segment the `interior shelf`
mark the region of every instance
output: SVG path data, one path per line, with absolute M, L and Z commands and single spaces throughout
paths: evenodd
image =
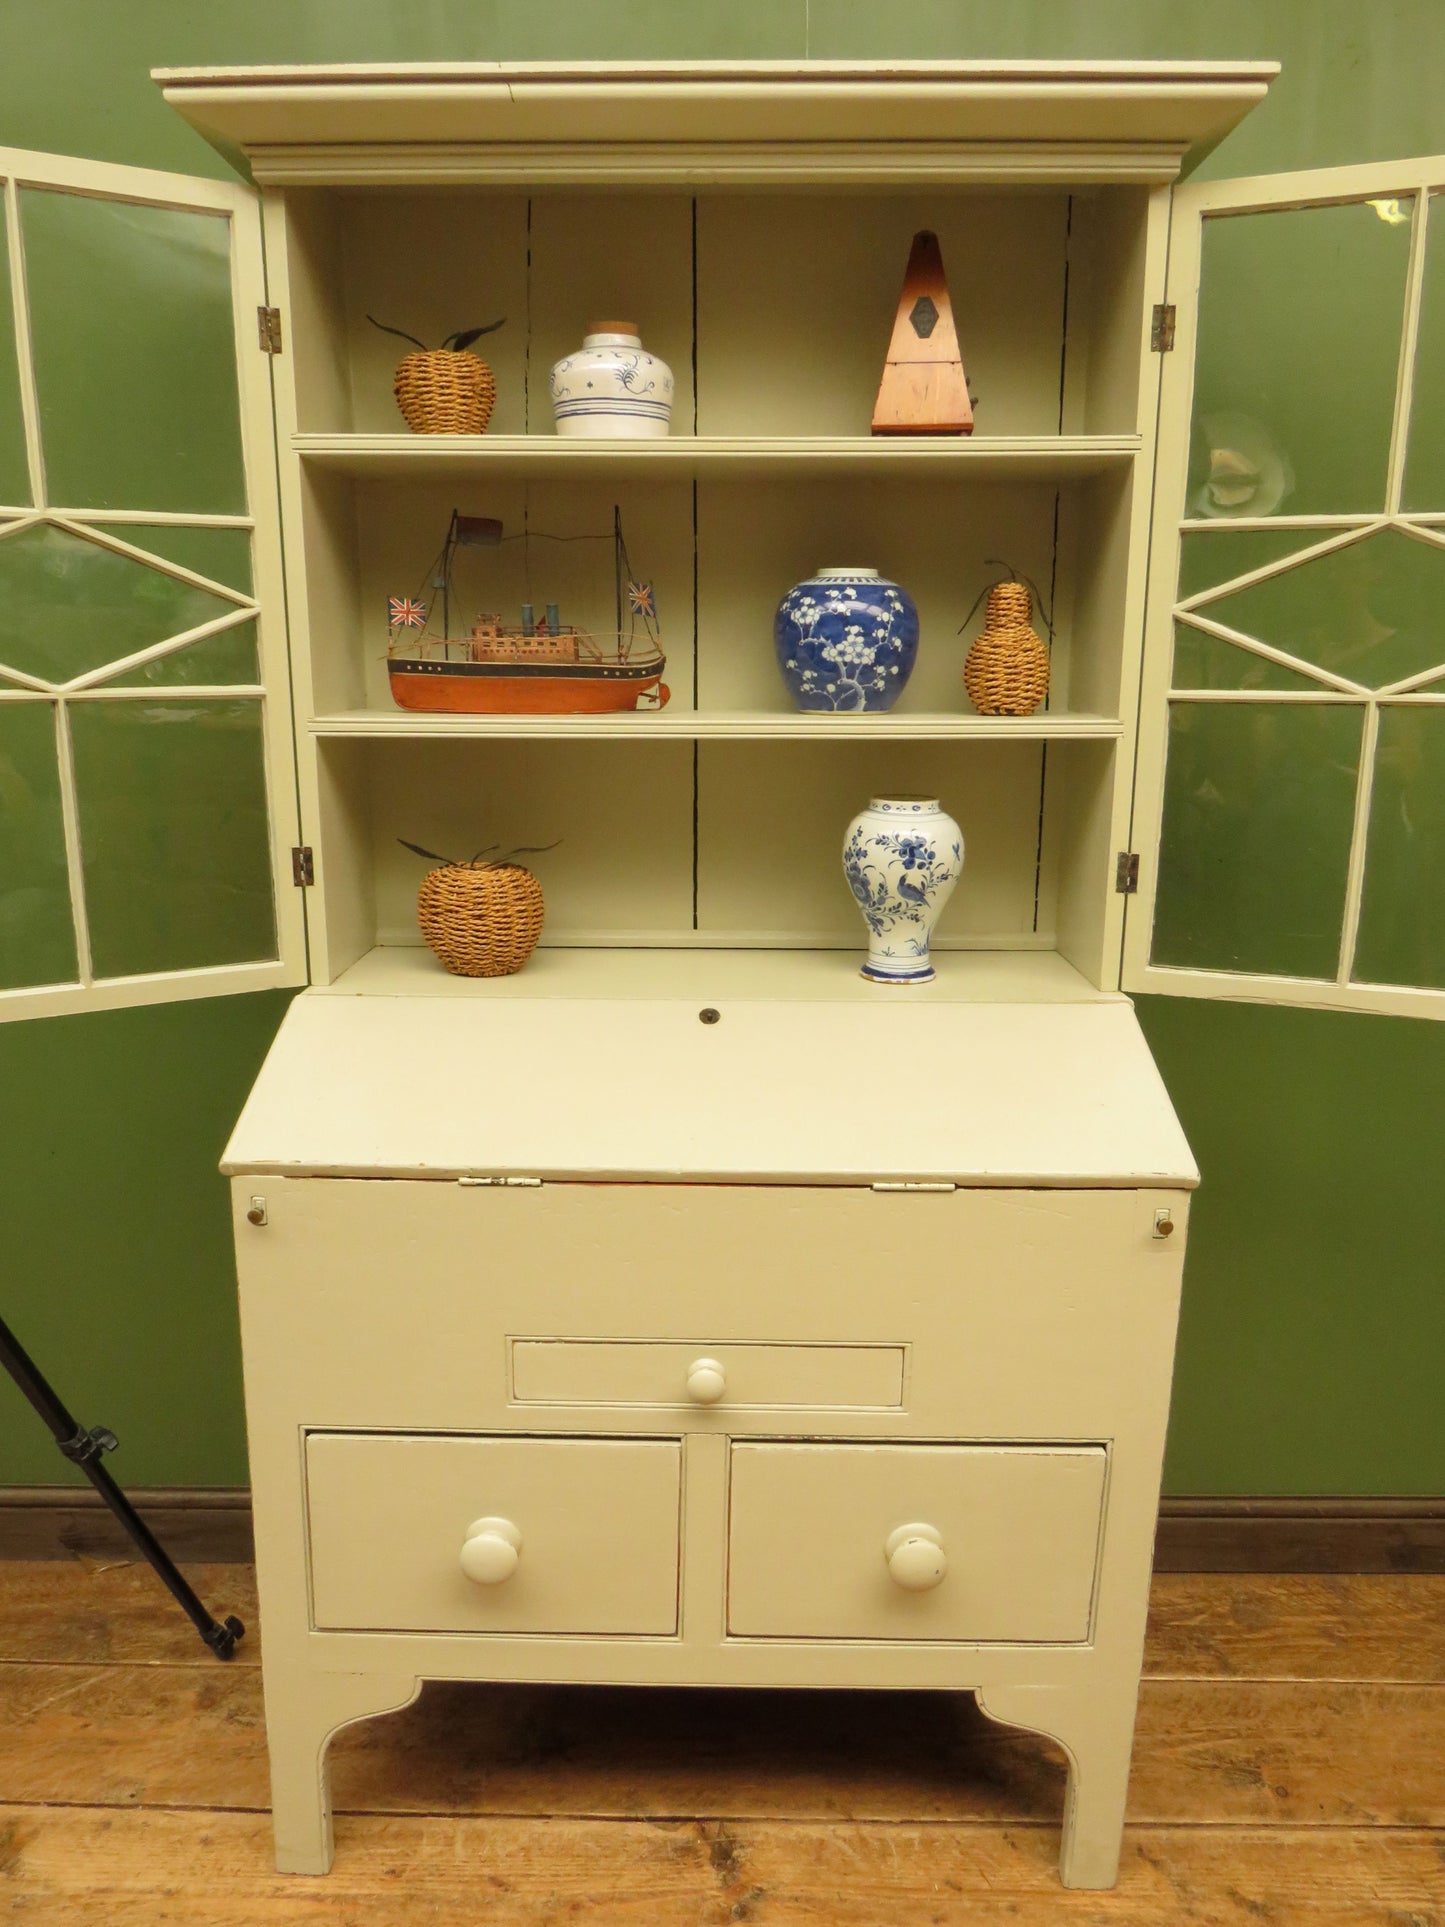
M 294 435 L 292 447 L 310 467 L 360 479 L 405 478 L 435 480 L 470 477 L 488 471 L 524 478 L 731 476 L 765 472 L 777 475 L 907 475 L 922 479 L 946 474 L 958 480 L 1070 480 L 1127 469 L 1142 444 L 1139 435 L 996 437 L 923 436 L 853 437 L 672 436 L 653 440 L 563 438 L 553 435 L 420 436 L 409 434 L 307 434 Z
M 501 978 L 479 979 L 451 976 L 427 948 L 385 944 L 369 950 L 325 988 L 328 995 L 429 995 L 469 998 L 653 999 L 675 997 L 704 1005 L 728 1000 L 869 1003 L 1044 1003 L 1120 1001 L 1119 994 L 1098 990 L 1076 969 L 1052 950 L 934 950 L 935 981 L 922 985 L 883 988 L 862 978 L 858 965 L 865 951 L 860 920 L 858 949 L 664 948 L 540 948 L 518 974 Z
M 678 740 L 726 739 L 749 741 L 832 739 L 913 741 L 934 740 L 1040 741 L 1117 739 L 1124 733 L 1121 719 L 1098 715 L 1039 713 L 1029 717 L 996 717 L 973 714 L 876 712 L 857 714 L 668 710 L 603 715 L 457 715 L 359 709 L 314 717 L 308 726 L 313 736 L 329 738 L 413 739 L 446 738 L 597 740 L 659 738 Z
M 683 175 L 657 186 L 465 178 L 374 193 L 322 180 L 284 196 L 286 354 L 277 364 L 300 711 L 303 822 L 318 859 L 308 918 L 317 978 L 380 990 L 392 965 L 358 979 L 368 952 L 414 942 L 419 861 L 408 849 L 544 848 L 548 957 L 596 949 L 737 952 L 768 945 L 824 954 L 799 996 L 868 996 L 852 959 L 864 933 L 837 857 L 845 826 L 871 794 L 936 794 L 965 831 L 968 866 L 936 946 L 989 955 L 956 980 L 1006 1001 L 1017 984 L 1007 954 L 1071 987 L 1117 981 L 1122 902 L 1112 886 L 1127 827 L 1157 365 L 1144 345 L 1164 269 L 1161 200 L 1131 168 L 1081 194 L 1082 176 L 973 183 L 913 181 L 903 169 L 826 194 L 785 155 L 774 188 L 753 194 Z M 421 714 L 394 706 L 387 678 L 387 599 L 415 596 L 435 631 L 463 635 L 481 613 L 515 625 L 527 604 L 599 639 L 618 629 L 613 513 L 626 529 L 626 573 L 652 585 L 671 699 L 666 708 L 597 716 Z M 772 639 L 779 596 L 832 563 L 870 565 L 913 597 L 923 643 L 896 710 L 880 714 L 797 713 L 779 676 Z M 980 429 L 973 436 L 868 433 L 912 235 L 933 231 L 954 274 L 953 298 Z M 675 374 L 672 434 L 654 440 L 563 437 L 555 433 L 547 374 L 597 315 L 634 313 L 644 340 Z M 400 342 L 369 319 L 438 342 L 465 320 L 512 317 L 485 343 L 497 395 L 486 435 L 411 434 L 393 400 Z M 966 698 L 962 670 L 986 615 L 979 597 L 1005 573 L 1032 584 L 1034 627 L 1050 646 L 1050 709 L 1027 718 L 979 716 Z M 431 567 L 454 511 L 502 522 L 505 546 L 459 553 L 440 608 Z M 454 995 L 514 994 L 452 983 L 423 950 L 412 952 L 405 983 Z M 574 964 L 535 958 L 522 977 L 527 993 L 572 995 Z M 642 233 L 650 266 L 640 288 L 633 263 Z

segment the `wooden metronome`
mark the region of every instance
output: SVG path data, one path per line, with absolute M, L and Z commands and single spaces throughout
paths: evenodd
M 871 423 L 873 434 L 972 433 L 973 413 L 937 236 L 928 230 L 914 236 L 887 357 Z

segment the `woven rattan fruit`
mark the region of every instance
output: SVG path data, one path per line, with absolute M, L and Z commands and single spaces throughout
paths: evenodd
M 405 356 L 396 369 L 394 393 L 402 415 L 411 431 L 426 434 L 480 434 L 486 431 L 497 395 L 495 375 L 489 365 L 470 351 L 438 349 L 416 351 Z
M 975 708 L 982 714 L 1025 716 L 1033 713 L 1046 696 L 1049 685 L 1049 658 L 1045 646 L 1032 627 L 1032 603 L 1028 587 L 1017 581 L 1004 581 L 988 592 L 983 629 L 970 648 L 964 667 L 964 683 Z
M 496 977 L 520 971 L 536 947 L 543 927 L 543 891 L 535 874 L 520 864 L 508 863 L 445 863 L 427 873 L 420 886 L 417 917 L 427 944 L 450 973 L 469 977 Z
M 394 394 L 403 417 L 412 432 L 431 434 L 482 434 L 488 425 L 497 396 L 496 377 L 488 364 L 468 349 L 474 340 L 503 326 L 505 319 L 449 335 L 439 348 L 429 349 L 413 335 L 368 317 L 377 328 L 415 343 L 416 351 L 405 356 L 395 371 Z

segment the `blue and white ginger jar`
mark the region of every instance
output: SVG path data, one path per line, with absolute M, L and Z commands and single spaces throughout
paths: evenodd
M 924 983 L 936 977 L 928 955 L 932 929 L 960 874 L 965 854 L 961 829 L 934 798 L 897 796 L 874 798 L 848 827 L 843 852 L 844 872 L 869 928 L 869 954 L 861 973 L 871 980 L 889 983 Z
M 779 604 L 773 628 L 779 666 L 798 708 L 803 711 L 874 712 L 890 710 L 905 686 L 916 661 L 919 633 L 917 608 L 905 590 L 870 568 L 827 567 L 792 588 Z
M 631 322 L 596 323 L 580 350 L 558 361 L 551 370 L 551 392 L 558 435 L 577 437 L 658 438 L 668 436 L 674 388 L 673 373 L 667 364 L 642 348 L 639 336 Z

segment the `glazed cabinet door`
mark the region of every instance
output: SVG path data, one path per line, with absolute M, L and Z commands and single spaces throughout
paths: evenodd
M 1133 842 L 1141 862 L 1126 927 L 1125 987 L 1131 990 L 1445 1016 L 1445 901 L 1437 887 L 1445 845 L 1445 155 L 1435 158 L 1185 187 L 1175 194 L 1169 296 L 1177 314 L 1173 352 L 1163 354 L 1159 452 Z
M 5 223 L 0 239 L 0 672 L 0 1016 L 29 1016 L 295 984 L 305 980 L 304 918 L 292 875 L 296 806 L 270 377 L 258 314 L 267 299 L 256 196 L 236 185 L 12 150 L 0 150 Z

